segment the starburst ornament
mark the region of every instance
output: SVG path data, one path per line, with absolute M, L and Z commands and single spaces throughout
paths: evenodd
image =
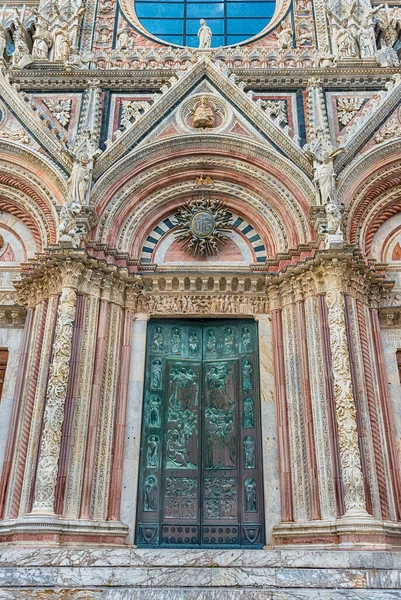
M 199 257 L 214 255 L 222 248 L 228 238 L 227 235 L 232 229 L 231 221 L 232 215 L 226 207 L 223 202 L 217 199 L 207 199 L 203 196 L 199 199 L 189 199 L 184 206 L 180 207 L 175 216 L 177 226 L 175 233 L 178 241 L 182 242 L 182 246 L 186 252 Z

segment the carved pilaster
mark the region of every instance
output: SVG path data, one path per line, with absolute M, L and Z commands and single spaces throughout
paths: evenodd
M 358 443 L 358 434 L 355 402 L 353 395 L 346 329 L 344 299 L 341 283 L 341 271 L 326 272 L 326 297 L 328 312 L 329 333 L 332 357 L 332 367 L 334 383 L 334 391 L 339 441 L 339 449 L 341 468 L 344 490 L 345 516 L 367 516 L 360 451 Z
M 33 513 L 53 513 L 54 498 L 57 476 L 65 401 L 70 368 L 73 328 L 76 311 L 76 290 L 70 287 L 63 287 L 58 310 L 53 351 L 53 358 L 51 366 L 47 392 L 47 399 L 43 422 L 43 429 L 37 473 L 34 498 Z

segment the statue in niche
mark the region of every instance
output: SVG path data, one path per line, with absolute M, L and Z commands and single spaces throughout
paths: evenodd
M 53 42 L 51 34 L 49 30 L 49 22 L 42 17 L 36 11 L 37 17 L 37 21 L 36 28 L 35 32 L 33 36 L 33 40 L 32 57 L 37 60 L 48 60 L 49 51 L 52 46 Z
M 158 468 L 159 462 L 159 440 L 158 436 L 153 435 L 148 438 L 147 449 L 147 468 Z
M 53 34 L 54 52 L 54 60 L 56 61 L 67 62 L 69 58 L 71 45 L 69 35 L 68 24 L 64 23 L 62 26 L 58 26 L 55 30 Z
M 150 400 L 149 422 L 149 426 L 152 427 L 160 427 L 161 425 L 160 408 L 161 403 L 160 399 L 156 396 L 152 396 Z
M 249 390 L 253 389 L 253 370 L 251 362 L 246 360 L 247 361 L 243 361 L 242 366 L 242 388 L 245 390 Z
M 152 362 L 151 377 L 151 388 L 154 389 L 161 389 L 162 385 L 162 363 L 160 359 L 157 359 Z
M 145 482 L 144 491 L 144 512 L 156 512 L 157 508 L 157 478 L 153 475 L 151 475 L 146 478 Z
M 251 335 L 250 331 L 248 327 L 243 328 L 242 339 L 242 348 L 243 352 L 250 352 L 251 350 Z
M 256 503 L 256 483 L 254 479 L 250 477 L 246 478 L 244 483 L 245 491 L 245 512 L 257 512 Z
M 249 397 L 248 397 L 246 397 L 243 401 L 243 426 L 245 429 L 254 427 L 254 413 L 253 406 L 254 408 L 253 399 Z
M 180 332 L 178 328 L 173 328 L 172 332 L 171 345 L 171 349 L 172 353 L 179 354 L 181 353 L 181 337 Z
M 333 160 L 339 153 L 343 152 L 343 148 L 339 148 L 331 152 L 324 152 L 320 160 L 315 154 L 313 162 L 314 164 L 314 180 L 317 190 L 317 194 L 320 199 L 320 203 L 323 207 L 328 201 L 336 201 L 336 181 Z
M 198 31 L 197 35 L 199 39 L 199 48 L 211 48 L 212 33 L 211 29 L 207 25 L 205 20 L 204 19 L 200 19 L 200 28 Z
M 293 31 L 290 27 L 286 27 L 284 24 L 282 30 L 274 33 L 278 40 L 279 48 L 280 50 L 284 50 L 288 49 L 292 46 L 293 38 Z
M 206 345 L 208 354 L 215 354 L 216 352 L 216 338 L 215 334 L 213 330 L 209 330 L 208 332 Z
M 118 30 L 117 35 L 116 49 L 119 50 L 123 50 L 129 48 L 130 40 L 129 34 L 130 30 L 130 29 L 128 25 L 124 25 L 121 29 Z
M 70 202 L 77 202 L 81 206 L 85 204 L 85 199 L 89 184 L 89 157 L 84 153 L 79 160 L 75 160 L 72 171 L 67 183 L 68 187 L 68 197 Z
M 161 327 L 157 327 L 153 335 L 152 351 L 157 352 L 163 352 L 164 340 Z
M 213 128 L 215 125 L 215 116 L 213 108 L 205 96 L 202 96 L 199 103 L 194 110 L 193 123 L 194 128 Z
M 189 335 L 188 344 L 189 354 L 194 355 L 198 353 L 199 340 L 198 339 L 198 334 L 196 330 L 191 330 L 189 331 Z
M 253 437 L 250 435 L 244 439 L 244 463 L 245 469 L 255 469 L 255 442 Z
M 225 354 L 230 354 L 233 352 L 234 346 L 234 334 L 233 329 L 229 328 L 225 331 L 224 340 L 224 346 L 223 350 Z

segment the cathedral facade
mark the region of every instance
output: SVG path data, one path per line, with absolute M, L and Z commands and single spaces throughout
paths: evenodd
M 170 0 L 162 3 L 145 0 L 4 0 L 0 13 L 0 598 L 216 600 L 395 600 L 401 587 L 401 5 L 368 0 Z

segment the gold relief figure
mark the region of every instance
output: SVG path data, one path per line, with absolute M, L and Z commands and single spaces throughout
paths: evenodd
M 213 108 L 205 96 L 202 96 L 199 103 L 195 109 L 194 113 L 193 126 L 196 128 L 213 128 L 215 125 L 215 116 Z

